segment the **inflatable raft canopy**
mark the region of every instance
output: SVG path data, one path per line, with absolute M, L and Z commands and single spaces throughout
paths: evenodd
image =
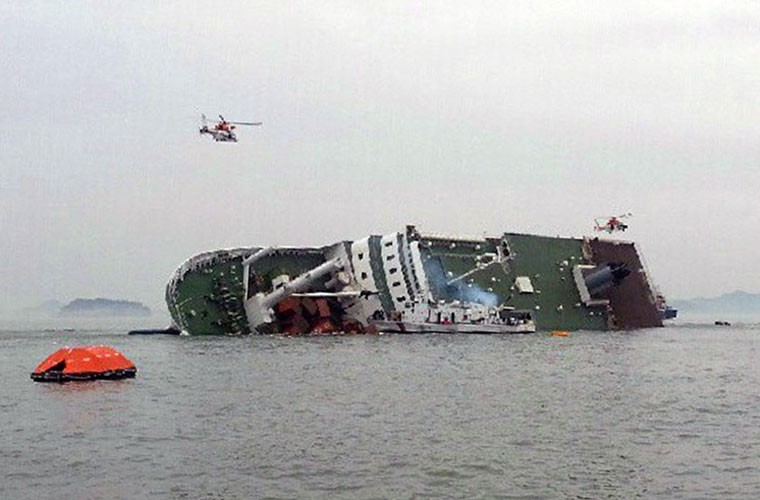
M 135 377 L 137 371 L 135 365 L 119 352 L 108 346 L 94 346 L 65 347 L 52 354 L 41 363 L 37 367 L 31 375 L 32 379 L 39 382 L 58 382 L 103 379 L 118 379 Z

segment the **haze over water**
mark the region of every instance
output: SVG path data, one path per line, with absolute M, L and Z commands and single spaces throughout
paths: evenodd
M 2 138 L 0 172 L 0 315 L 50 300 L 103 297 L 137 300 L 155 308 L 162 304 L 165 282 L 180 263 L 194 254 L 219 248 L 278 245 L 310 246 L 398 231 L 410 223 L 425 231 L 457 235 L 502 235 L 504 231 L 569 236 L 594 236 L 594 218 L 634 213 L 624 237 L 639 244 L 656 281 L 669 299 L 713 296 L 739 289 L 760 293 L 757 225 L 760 221 L 760 107 L 758 51 L 760 3 L 748 0 L 587 2 L 402 1 L 242 2 L 222 6 L 209 2 L 31 2 L 0 2 L 0 60 L 7 76 L 0 83 Z M 238 144 L 220 144 L 198 134 L 201 113 L 242 121 L 263 121 L 263 127 L 240 127 Z
M 625 333 L 576 332 L 563 339 L 543 333 L 523 336 L 370 336 L 292 339 L 263 337 L 217 338 L 124 335 L 134 324 L 100 324 L 63 332 L 5 326 L 0 332 L 0 375 L 4 380 L 0 409 L 0 466 L 3 498 L 459 498 L 753 498 L 760 489 L 760 371 L 756 361 L 760 345 L 759 324 L 734 325 L 730 329 L 692 323 Z M 114 345 L 138 365 L 138 377 L 128 381 L 60 384 L 34 384 L 28 375 L 42 359 L 63 345 L 100 344 Z

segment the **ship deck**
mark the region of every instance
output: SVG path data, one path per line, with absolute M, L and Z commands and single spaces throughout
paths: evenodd
M 509 246 L 510 258 L 502 264 L 491 264 L 477 270 L 478 257 L 496 252 L 495 242 L 489 239 L 478 245 L 462 245 L 441 240 L 430 241 L 430 245 L 422 246 L 430 253 L 431 257 L 440 259 L 446 271 L 454 277 L 468 273 L 463 284 L 471 288 L 477 287 L 484 292 L 496 294 L 500 302 L 517 309 L 532 310 L 539 330 L 578 330 L 583 329 L 598 330 L 607 328 L 604 310 L 590 310 L 580 306 L 580 295 L 575 285 L 572 274 L 572 266 L 583 262 L 583 241 L 579 239 L 548 237 L 520 234 L 505 234 Z M 513 284 L 518 276 L 529 277 L 534 288 L 534 293 L 520 293 Z

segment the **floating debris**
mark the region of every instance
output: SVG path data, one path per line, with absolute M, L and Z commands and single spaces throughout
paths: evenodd
M 163 329 L 144 329 L 132 330 L 128 332 L 128 335 L 179 335 L 182 333 L 181 330 L 173 326 Z

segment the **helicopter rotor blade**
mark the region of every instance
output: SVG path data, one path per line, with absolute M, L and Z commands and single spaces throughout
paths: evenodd
M 262 125 L 263 122 L 239 122 L 233 121 L 231 122 L 227 122 L 229 123 L 239 125 L 254 126 L 258 126 Z

